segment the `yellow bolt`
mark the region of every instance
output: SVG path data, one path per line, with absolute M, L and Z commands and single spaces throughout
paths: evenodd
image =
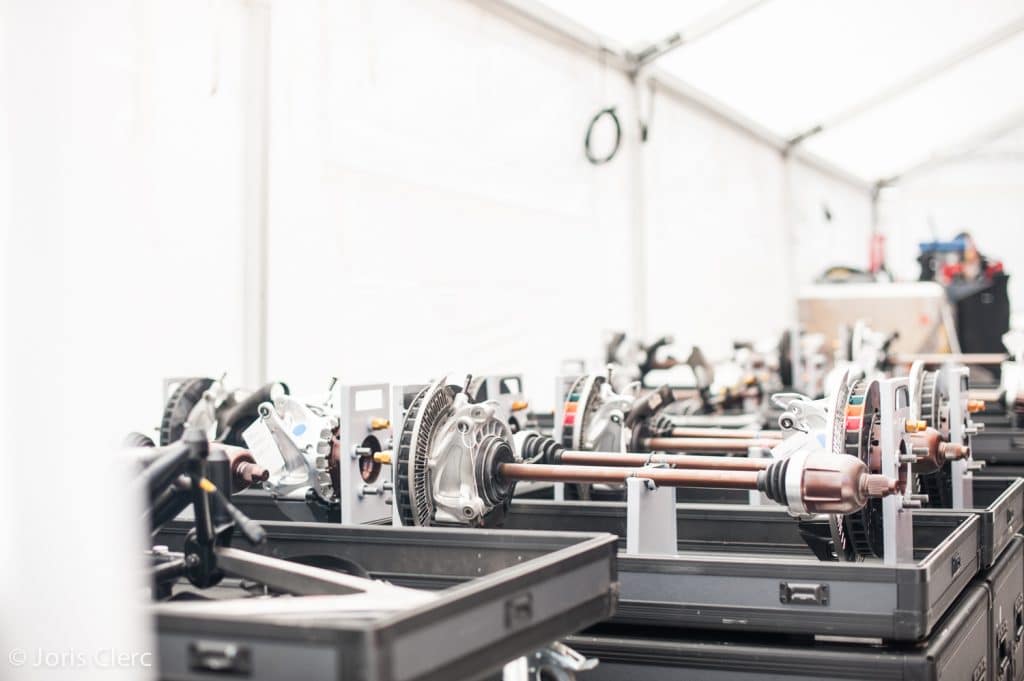
M 911 433 L 921 432 L 927 429 L 927 425 L 925 421 L 919 420 L 908 419 L 906 422 L 905 427 L 906 432 Z
M 391 465 L 392 461 L 392 451 L 382 451 L 374 454 L 373 456 L 373 460 L 378 463 L 385 465 Z
M 512 403 L 511 408 L 512 411 L 519 411 L 527 409 L 528 405 L 528 401 L 517 400 Z
M 381 430 L 386 429 L 390 427 L 390 420 L 383 418 L 373 418 L 370 423 L 371 430 Z
M 212 493 L 216 491 L 216 486 L 208 479 L 202 478 L 199 483 L 200 489 L 208 493 Z
M 973 413 L 982 412 L 986 410 L 986 405 L 984 400 L 972 399 L 968 401 L 967 409 L 969 413 Z

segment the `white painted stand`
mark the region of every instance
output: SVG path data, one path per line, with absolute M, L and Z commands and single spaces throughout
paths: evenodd
M 627 512 L 626 553 L 633 555 L 640 554 L 673 555 L 677 554 L 676 500 L 675 489 L 671 487 L 657 487 L 652 480 L 641 478 L 630 478 L 626 481 L 627 493 Z

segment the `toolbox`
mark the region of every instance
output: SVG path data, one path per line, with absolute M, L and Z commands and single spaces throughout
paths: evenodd
M 1024 676 L 1024 539 L 1016 535 L 990 570 L 978 577 L 978 581 L 985 583 L 991 592 L 992 674 L 993 681 L 1020 681 Z
M 981 533 L 982 569 L 990 567 L 999 556 L 1010 541 L 1024 527 L 1024 478 L 994 476 L 992 477 L 974 477 L 972 481 L 974 506 L 971 512 L 977 515 L 981 523 Z M 936 514 L 963 513 L 962 511 L 926 508 L 914 512 L 925 517 Z
M 617 564 L 621 590 L 615 621 L 630 624 L 798 634 L 827 634 L 911 641 L 923 640 L 980 569 L 982 521 L 976 514 L 949 512 L 914 515 L 914 561 L 890 566 L 874 560 L 854 563 L 819 562 L 803 542 L 796 521 L 779 507 L 745 507 L 721 505 L 677 505 L 677 555 L 631 555 L 621 550 Z M 539 530 L 617 533 L 623 550 L 627 515 L 625 502 L 554 502 L 538 500 L 514 500 L 505 527 Z
M 1024 430 L 1005 426 L 990 425 L 983 430 L 974 435 L 971 442 L 972 456 L 975 460 L 987 462 L 987 464 L 1020 466 L 1024 465 Z
M 565 642 L 585 655 L 597 657 L 601 660 L 595 669 L 577 675 L 580 681 L 690 681 L 782 681 L 786 679 L 825 681 L 840 679 L 883 681 L 986 681 L 991 679 L 989 590 L 983 583 L 968 588 L 927 640 L 920 643 L 883 644 L 870 641 L 825 641 L 799 637 L 746 635 L 722 639 L 706 633 L 651 629 L 631 631 L 605 627 L 571 637 Z
M 353 615 L 328 612 L 296 621 L 280 615 L 240 617 L 205 606 L 198 612 L 187 603 L 155 603 L 161 678 L 177 679 L 245 678 L 250 679 L 308 678 L 407 681 L 430 678 L 475 679 L 497 671 L 504 662 L 529 653 L 558 638 L 609 617 L 616 608 L 615 539 L 608 535 L 416 528 L 346 527 L 315 523 L 266 523 L 268 555 L 327 566 L 333 562 L 352 571 L 406 586 L 438 590 L 436 601 L 406 610 L 382 614 L 361 612 Z M 180 551 L 190 523 L 172 522 L 157 535 L 158 542 Z
M 1014 535 L 1024 527 L 1024 480 L 1012 476 L 996 475 L 1001 470 L 997 468 L 989 471 L 992 475 L 975 475 L 972 480 L 974 507 L 970 512 L 978 514 L 981 524 L 982 569 L 989 567 Z M 747 493 L 723 490 L 677 488 L 677 498 L 704 499 L 703 503 L 744 505 L 748 503 Z M 914 511 L 917 516 L 965 512 L 946 509 L 927 508 Z M 786 549 L 793 548 L 800 554 L 804 551 L 802 542 L 798 542 L 791 547 L 787 540 Z M 726 542 L 732 541 L 725 535 Z

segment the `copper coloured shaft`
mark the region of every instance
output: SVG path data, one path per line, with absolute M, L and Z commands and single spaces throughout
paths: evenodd
M 781 440 L 783 436 L 781 431 L 766 430 L 762 431 L 721 428 L 677 427 L 673 427 L 668 435 L 674 438 L 715 438 L 738 439 L 744 438 L 759 439 L 774 439 Z
M 757 471 L 765 469 L 772 463 L 772 459 L 764 458 L 760 459 L 743 457 L 699 456 L 672 454 L 652 454 L 574 451 L 561 452 L 560 459 L 561 464 L 604 466 L 637 467 L 649 464 L 665 464 L 677 469 L 706 470 L 728 470 Z
M 591 466 L 577 466 L 508 463 L 498 466 L 499 475 L 507 480 L 522 480 L 552 482 L 583 483 L 622 483 L 631 478 L 649 479 L 661 487 L 693 487 L 735 489 L 757 489 L 758 471 L 674 469 L 670 468 L 634 468 Z
M 752 447 L 771 449 L 778 445 L 781 441 L 776 439 L 744 438 L 735 439 L 725 438 L 698 438 L 657 437 L 642 440 L 641 445 L 647 451 L 718 452 L 746 452 Z
M 935 365 L 949 363 L 984 365 L 996 365 L 1000 364 L 1008 359 L 1008 355 L 1001 353 L 897 353 L 894 359 L 897 364 L 911 364 L 916 361 L 921 361 L 929 365 Z

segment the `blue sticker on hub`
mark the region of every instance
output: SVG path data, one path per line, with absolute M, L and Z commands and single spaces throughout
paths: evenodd
M 294 436 L 298 437 L 304 434 L 306 430 L 306 426 L 303 422 L 293 427 L 292 431 Z
M 825 435 L 823 432 L 819 432 L 817 436 L 817 438 L 821 447 L 825 447 L 826 441 Z

